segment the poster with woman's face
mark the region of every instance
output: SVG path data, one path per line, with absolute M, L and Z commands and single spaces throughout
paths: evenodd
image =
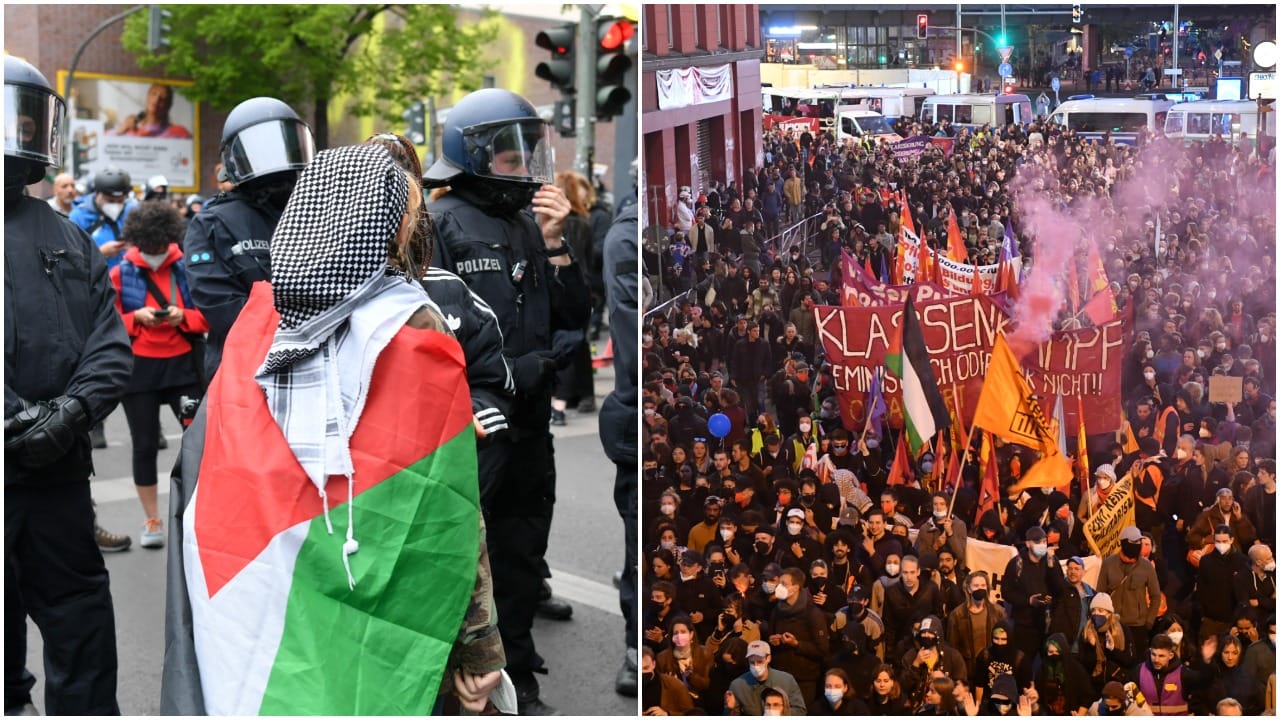
M 167 178 L 172 192 L 195 192 L 198 167 L 198 105 L 183 96 L 182 89 L 191 83 L 143 78 L 132 78 L 77 72 L 69 97 L 71 152 L 71 171 L 77 179 L 89 177 L 107 165 L 114 165 L 129 173 L 134 186 L 139 186 L 158 174 Z M 59 86 L 65 86 L 66 74 L 60 73 Z

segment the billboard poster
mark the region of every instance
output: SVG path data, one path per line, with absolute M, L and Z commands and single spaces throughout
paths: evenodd
M 89 178 L 103 167 L 114 165 L 129 173 L 135 186 L 141 186 L 151 176 L 162 175 L 169 181 L 171 192 L 196 192 L 199 169 L 199 106 L 181 93 L 191 82 L 77 72 L 70 94 L 65 93 L 67 73 L 60 70 L 58 83 L 69 100 L 71 152 L 70 170 L 77 180 Z

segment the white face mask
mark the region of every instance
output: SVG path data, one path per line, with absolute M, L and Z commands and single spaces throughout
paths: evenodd
M 811 430 L 811 425 L 805 424 L 799 425 L 799 430 L 801 434 L 808 434 Z
M 888 576 L 893 577 L 898 576 L 900 569 L 900 564 L 888 564 L 884 567 Z
M 1144 376 L 1147 381 L 1155 381 L 1155 372 L 1144 372 Z M 1149 353 L 1150 355 L 1150 350 Z
M 1154 351 L 1149 348 L 1146 352 L 1146 356 L 1149 360 L 1154 357 Z M 1154 374 L 1149 374 L 1147 379 L 1152 379 L 1154 376 Z
M 725 528 L 721 528 L 719 532 L 720 536 L 723 540 L 727 542 L 731 540 L 734 536 L 734 531 Z
M 1182 641 L 1184 634 L 1180 631 L 1176 631 L 1172 632 L 1169 632 L 1168 635 L 1175 645 L 1179 645 Z
M 1232 546 L 1231 543 L 1215 543 L 1214 545 L 1216 550 L 1221 554 L 1225 555 L 1229 552 Z
M 104 203 L 102 207 L 102 213 L 113 221 L 119 218 L 124 208 L 124 203 Z
M 1097 487 L 1102 490 L 1106 490 L 1110 488 L 1112 484 L 1111 479 L 1106 477 L 1099 477 L 1097 480 Z
M 933 515 L 936 520 L 940 521 L 944 520 L 947 516 L 947 510 L 933 510 Z
M 758 680 L 762 679 L 767 672 L 767 665 L 759 664 L 753 664 L 749 666 L 751 674 Z
M 1201 438 L 1211 438 L 1211 433 L 1207 429 L 1201 428 L 1198 433 Z
M 789 534 L 795 536 L 800 534 L 803 528 L 803 523 L 787 523 L 787 529 Z
M 786 601 L 790 596 L 789 589 L 785 585 L 778 584 L 774 592 L 775 597 L 780 601 Z
M 670 516 L 674 515 L 676 509 L 674 504 L 665 503 L 661 505 L 660 510 L 663 515 Z
M 1264 572 L 1275 572 L 1276 568 L 1276 564 L 1274 560 L 1267 563 L 1264 567 Z
M 766 582 L 762 584 L 762 589 L 765 594 L 768 595 L 774 594 L 775 589 L 779 586 L 775 583 Z
M 762 716 L 781 716 L 782 714 L 781 710 L 777 710 L 767 708 L 762 710 Z M 752 667 L 753 671 L 756 668 Z
M 829 703 L 834 707 L 843 700 L 844 696 L 843 691 L 831 689 L 825 689 L 824 694 Z
M 160 254 L 140 253 L 145 262 L 152 271 L 158 271 L 168 256 L 167 251 Z
M 660 547 L 665 550 L 673 550 L 675 546 L 675 541 L 660 541 Z
M 1184 449 L 1179 448 L 1175 452 L 1175 458 L 1180 460 L 1184 460 L 1189 457 L 1189 453 Z
M 1034 555 L 1038 558 L 1044 557 L 1047 553 L 1048 549 L 1047 543 L 1037 543 L 1032 545 L 1031 549 Z

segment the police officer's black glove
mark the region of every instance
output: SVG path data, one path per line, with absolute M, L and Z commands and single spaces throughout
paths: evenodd
M 7 452 L 14 452 L 19 463 L 28 467 L 38 468 L 51 464 L 62 458 L 71 450 L 78 435 L 87 431 L 89 424 L 88 414 L 79 400 L 68 396 L 61 396 L 52 400 L 39 402 L 16 415 L 13 419 L 26 425 L 26 429 L 12 438 L 6 437 L 5 447 Z M 6 429 L 10 423 L 6 419 Z
M 6 440 L 20 434 L 38 419 L 38 413 L 32 412 L 34 405 L 25 399 L 17 398 L 21 408 L 13 415 L 6 417 L 4 421 L 4 433 Z
M 511 363 L 512 373 L 517 390 L 523 394 L 532 395 L 541 392 L 549 381 L 556 368 L 556 364 L 553 354 L 547 351 L 539 351 L 520 356 Z

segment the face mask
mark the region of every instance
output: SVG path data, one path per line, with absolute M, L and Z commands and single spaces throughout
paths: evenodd
M 1206 353 L 1203 349 L 1199 349 L 1195 352 L 1197 352 L 1197 357 L 1200 359 L 1204 359 Z
M 1274 646 L 1276 642 L 1276 635 L 1274 634 L 1269 634 L 1269 639 L 1270 643 Z
M 775 597 L 780 601 L 786 601 L 790 596 L 790 592 L 787 586 L 785 586 L 778 584 L 774 591 Z
M 799 535 L 803 528 L 803 523 L 788 523 L 787 528 L 790 535 L 794 536 Z
M 759 665 L 753 664 L 749 666 L 751 674 L 758 680 L 762 680 L 767 671 L 767 665 Z
M 1096 628 L 1100 629 L 1106 624 L 1107 620 L 1107 616 L 1099 614 L 1093 614 L 1092 619 L 1093 623 Z
M 1216 345 L 1216 349 L 1221 352 L 1226 350 L 1226 344 L 1224 343 L 1220 343 Z
M 844 447 L 832 446 L 832 453 L 839 456 L 845 456 L 848 452 L 848 447 L 846 446 Z
M 1175 645 L 1181 644 L 1184 634 L 1184 633 L 1180 631 L 1176 631 L 1174 632 L 1169 632 L 1168 635 Z
M 842 702 L 844 695 L 842 691 L 831 689 L 825 689 L 824 696 L 833 707 Z
M 1108 478 L 1099 478 L 1097 481 L 1097 487 L 1102 490 L 1106 490 L 1110 488 L 1113 482 Z
M 1139 557 L 1141 549 L 1141 543 L 1125 541 L 1121 540 L 1121 554 L 1128 559 L 1133 560 Z
M 680 648 L 687 648 L 691 643 L 691 635 L 687 633 L 680 633 L 672 636 L 672 642 L 675 647 Z
M 1000 715 L 1008 715 L 1012 708 L 1012 703 L 1005 701 L 998 701 L 992 700 L 992 708 Z
M 728 542 L 732 540 L 734 536 L 734 531 L 725 528 L 721 528 L 719 532 L 720 537 L 726 542 Z
M 1150 382 L 1155 380 L 1155 372 L 1145 372 L 1144 375 L 1145 379 Z M 1149 357 L 1153 353 L 1148 352 Z
M 933 462 L 929 461 L 921 462 L 920 468 L 921 472 L 926 474 L 932 472 L 933 468 Z
M 812 508 L 816 501 L 816 495 L 801 495 L 800 500 L 802 506 L 808 508 Z
M 934 510 L 933 513 L 934 518 L 939 521 L 944 520 L 947 516 L 947 511 L 943 510 Z
M 765 554 L 769 552 L 770 548 L 770 544 L 765 542 L 758 541 L 754 545 L 755 550 L 757 554 Z
M 801 434 L 808 434 L 811 430 L 811 425 L 807 424 L 802 424 L 798 427 Z
M 142 253 L 140 254 L 148 266 L 153 271 L 158 271 L 168 256 L 167 251 L 158 254 Z
M 1035 557 L 1040 558 L 1044 557 L 1047 553 L 1048 547 L 1046 543 L 1039 543 L 1032 545 L 1031 550 Z
M 1276 563 L 1273 561 L 1267 563 L 1264 567 L 1264 572 L 1273 573 L 1276 569 Z
M 645 408 L 644 413 L 646 417 L 653 417 L 656 413 L 656 409 L 652 408 Z
M 665 503 L 661 505 L 660 510 L 663 515 L 670 516 L 674 515 L 675 511 L 675 505 L 671 504 L 665 504 Z
M 887 564 L 885 567 L 886 572 L 889 577 L 894 577 L 898 576 L 900 569 L 900 564 Z
M 675 546 L 675 541 L 660 541 L 660 547 L 665 550 L 674 550 Z
M 1175 452 L 1175 458 L 1180 460 L 1184 460 L 1188 458 L 1189 454 L 1186 450 L 1182 449 L 1177 449 Z
M 1230 551 L 1232 546 L 1231 543 L 1215 543 L 1214 546 L 1217 551 L 1221 554 L 1225 555 Z
M 1205 428 L 1201 428 L 1199 431 L 1199 437 L 1207 439 L 1211 437 L 1211 433 Z
M 124 203 L 105 203 L 102 207 L 102 213 L 107 217 L 114 221 L 120 216 L 124 208 Z
M 971 597 L 974 602 L 979 604 L 985 602 L 988 596 L 988 590 L 985 588 L 980 588 L 972 591 Z
M 770 582 L 764 582 L 762 585 L 763 592 L 767 595 L 774 595 L 775 589 L 780 586 L 776 583 Z
M 781 711 L 774 709 L 764 709 L 762 712 L 762 716 L 781 716 Z
M 1154 357 L 1154 351 L 1149 348 L 1146 352 L 1146 358 L 1150 359 Z M 1150 374 L 1145 374 L 1148 380 L 1154 379 L 1154 373 L 1148 373 Z M 1152 313 L 1153 317 L 1157 313 Z
M 879 444 L 878 438 L 873 438 L 865 439 L 865 443 L 868 449 L 871 450 L 878 448 Z

